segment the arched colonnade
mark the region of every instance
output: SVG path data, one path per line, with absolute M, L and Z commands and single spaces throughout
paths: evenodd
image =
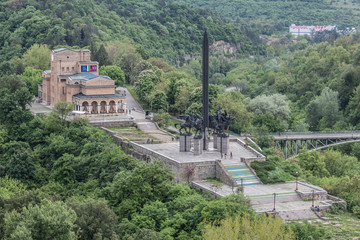
M 83 111 L 89 114 L 108 114 L 121 113 L 126 112 L 126 104 L 125 102 L 124 104 L 122 100 L 117 101 L 113 100 L 106 101 L 104 100 L 86 100 L 84 101 L 75 103 L 75 110 L 79 111 Z

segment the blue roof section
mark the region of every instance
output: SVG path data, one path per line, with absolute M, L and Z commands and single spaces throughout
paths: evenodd
M 73 81 L 77 80 L 77 81 L 81 80 L 82 81 L 87 81 L 100 77 L 108 78 L 106 79 L 112 80 L 110 77 L 106 76 L 100 76 L 89 73 L 81 73 L 79 74 L 78 74 L 70 76 L 69 77 L 70 80 Z

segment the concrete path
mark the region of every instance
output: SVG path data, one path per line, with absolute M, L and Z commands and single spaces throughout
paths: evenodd
M 134 122 L 137 124 L 138 128 L 139 129 L 148 134 L 159 140 L 164 143 L 168 143 L 172 142 L 172 136 L 167 133 L 160 130 L 156 127 L 155 123 L 154 123 L 151 121 L 146 119 L 142 120 L 139 119 Z
M 140 130 L 150 135 L 164 143 L 171 142 L 172 142 L 172 136 L 167 133 L 160 130 L 156 127 L 155 123 L 150 120 L 146 119 L 145 118 L 145 113 L 141 106 L 140 105 L 126 88 L 122 87 L 119 87 L 115 90 L 118 90 L 122 92 L 124 91 L 126 92 L 127 104 L 127 109 L 131 110 L 132 111 L 128 114 L 131 116 L 135 119 L 135 122 Z
M 50 106 L 48 105 L 46 105 L 35 101 L 30 105 L 32 106 L 28 106 L 29 110 L 35 115 L 39 114 L 43 114 L 47 115 L 51 113 L 52 110 Z
M 126 99 L 127 109 L 134 110 L 138 112 L 144 112 L 144 111 L 140 105 L 134 98 L 126 88 L 122 87 L 117 87 L 116 90 L 119 90 L 122 94 L 125 90 L 126 95 Z
M 274 193 L 276 193 L 275 208 L 281 218 L 285 221 L 291 221 L 303 219 L 315 219 L 318 217 L 311 211 L 312 201 L 303 201 L 294 190 L 295 186 L 295 182 L 286 182 L 288 183 L 275 184 L 253 185 L 244 185 L 244 195 L 248 197 L 253 208 L 257 213 L 272 212 L 274 208 Z M 225 196 L 235 193 L 237 188 L 232 189 L 229 185 L 223 184 L 219 186 L 209 181 L 204 180 L 195 182 L 196 186 L 210 192 L 216 192 L 216 195 L 221 196 Z M 309 192 L 313 189 L 310 186 L 298 185 L 299 190 L 305 192 Z M 314 206 L 321 206 L 325 204 L 318 200 L 314 200 Z
M 255 158 L 256 156 L 252 153 L 236 142 L 230 142 L 230 148 L 233 154 L 233 158 L 231 160 L 228 155 L 227 159 L 221 159 L 221 155 L 220 152 L 212 148 L 212 143 L 210 143 L 209 151 L 205 151 L 200 155 L 196 155 L 192 152 L 179 152 L 179 142 L 175 141 L 170 143 L 156 144 L 145 144 L 144 146 L 156 152 L 160 153 L 173 159 L 180 162 L 200 162 L 209 161 L 222 160 L 223 164 L 231 163 L 235 163 L 240 164 L 241 157 L 246 158 Z

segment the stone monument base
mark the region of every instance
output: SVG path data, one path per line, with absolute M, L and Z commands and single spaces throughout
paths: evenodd
M 217 147 L 218 145 L 218 138 L 216 134 L 214 135 L 213 136 L 213 148 L 215 149 L 219 148 Z
M 195 138 L 193 139 L 194 147 L 194 155 L 201 155 L 203 152 L 203 138 Z
M 180 152 L 190 152 L 191 144 L 191 139 L 192 137 L 188 135 L 180 135 L 179 144 L 180 142 Z
M 217 147 L 218 147 L 217 149 L 223 154 L 227 153 L 226 154 L 228 155 L 229 154 L 229 150 L 230 146 L 229 136 L 224 135 L 222 136 L 217 136 Z

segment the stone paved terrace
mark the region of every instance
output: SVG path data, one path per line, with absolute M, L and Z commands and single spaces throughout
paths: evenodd
M 295 187 L 296 189 L 295 181 L 291 181 L 291 182 L 272 184 L 254 185 L 244 186 L 244 195 L 248 196 L 250 199 L 254 199 L 258 197 L 259 196 L 263 196 L 267 197 L 267 195 L 272 195 L 273 197 L 273 193 L 280 194 L 291 193 L 295 193 Z M 220 196 L 226 196 L 232 194 L 233 192 L 230 186 L 223 184 L 219 189 L 217 192 Z M 306 192 L 310 192 L 313 190 L 319 189 L 319 187 L 316 187 L 316 189 L 312 188 L 311 185 L 307 186 L 306 185 L 298 184 L 298 187 L 299 191 Z M 207 189 L 212 189 L 212 187 L 213 183 L 205 180 L 201 181 L 196 181 L 196 183 L 202 186 Z
M 152 144 L 143 144 L 143 146 L 175 160 L 181 162 L 202 162 L 209 161 L 220 160 L 221 158 L 220 152 L 210 148 L 209 151 L 204 151 L 202 155 L 196 156 L 191 152 L 179 152 L 179 141 L 175 141 L 170 143 Z M 226 159 L 222 159 L 222 163 L 238 161 L 240 164 L 240 157 L 245 158 L 256 158 L 256 155 L 255 155 L 243 147 L 239 144 L 235 142 L 230 142 L 230 149 L 233 154 L 233 159 L 229 159 L 229 155 Z M 212 142 L 210 142 L 209 146 L 212 146 Z
M 287 182 L 287 183 L 255 185 L 244 186 L 244 194 L 250 199 L 250 203 L 255 211 L 259 213 L 272 211 L 274 207 L 273 201 L 274 197 L 273 193 L 277 193 L 276 202 L 276 210 L 282 219 L 288 221 L 302 219 L 312 219 L 317 217 L 310 209 L 312 205 L 312 201 L 304 201 L 299 198 L 295 192 L 295 182 Z M 215 187 L 214 183 L 204 180 L 202 181 L 197 181 L 193 183 L 196 186 L 210 192 L 216 192 L 217 195 L 222 196 L 226 196 L 236 192 L 236 188 L 233 189 L 229 186 L 224 184 Z M 298 189 L 304 192 L 310 192 L 315 189 L 310 186 L 312 185 L 307 186 L 299 184 Z M 320 200 L 315 200 L 313 205 L 318 206 L 324 205 Z

